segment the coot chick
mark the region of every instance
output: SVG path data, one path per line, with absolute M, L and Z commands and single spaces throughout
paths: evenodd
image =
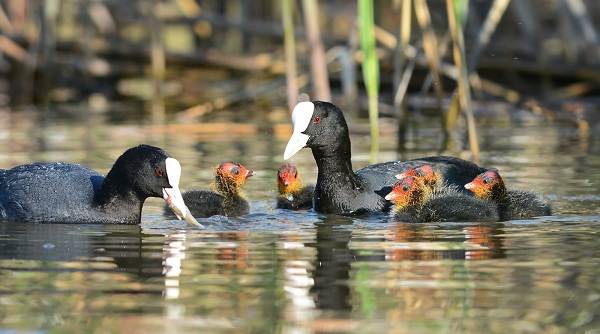
M 253 175 L 253 171 L 248 169 L 241 164 L 234 162 L 224 162 L 217 167 L 215 173 L 215 180 L 213 184 L 214 191 L 204 190 L 195 190 L 184 192 L 183 197 L 191 213 L 196 217 L 208 217 L 218 215 L 234 217 L 243 215 L 249 213 L 249 202 L 241 195 L 241 190 L 247 179 Z
M 392 190 L 385 198 L 394 204 L 392 209 L 391 216 L 396 220 L 412 223 L 433 222 L 443 222 L 450 221 L 454 222 L 463 221 L 490 222 L 498 221 L 497 207 L 492 203 L 475 198 L 459 191 L 456 187 L 448 186 L 440 187 L 432 189 L 424 183 L 423 179 L 416 178 L 412 176 L 408 176 L 400 180 L 393 186 Z
M 408 168 L 427 164 L 431 165 L 447 184 L 457 186 L 461 191 L 465 191 L 463 186 L 485 170 L 473 163 L 457 158 L 440 156 L 419 159 L 403 162 L 395 161 L 371 165 L 354 172 L 351 161 L 351 147 L 348 128 L 343 113 L 332 103 L 316 101 L 314 102 L 301 102 L 296 105 L 292 113 L 293 133 L 284 151 L 284 159 L 288 159 L 304 147 L 310 147 L 318 167 L 318 174 L 313 199 L 314 209 L 319 212 L 341 214 L 356 214 L 385 211 L 389 209 L 390 203 L 384 199 L 396 181 L 395 176 Z
M 438 173 L 435 173 L 432 166 L 428 164 L 426 164 L 419 166 L 406 169 L 403 173 L 397 174 L 396 177 L 399 181 L 406 177 L 411 176 L 415 178 L 419 178 L 423 180 L 424 185 L 428 186 L 432 190 L 437 187 L 442 187 L 446 186 Z
M 502 221 L 514 219 L 525 219 L 534 217 L 551 215 L 551 206 L 532 193 L 520 190 L 507 190 L 501 177 L 497 170 L 489 170 L 477 176 L 472 182 L 465 185 L 464 187 L 469 190 L 478 198 L 491 201 L 497 205 L 500 218 Z
M 8 170 L 3 170 L 0 174 L 0 220 L 15 222 L 62 223 L 140 224 L 142 207 L 146 198 L 151 197 L 164 198 L 179 214 L 178 218 L 191 217 L 179 190 L 181 167 L 178 161 L 159 148 L 147 145 L 141 145 L 127 150 L 117 159 L 112 168 L 105 177 L 93 170 L 81 165 L 57 162 L 51 163 L 36 163 L 17 166 Z
M 297 167 L 289 163 L 281 166 L 278 170 L 278 188 L 279 194 L 277 200 L 277 208 L 295 210 L 312 208 L 312 201 L 314 189 L 314 185 L 304 186 L 298 174 Z

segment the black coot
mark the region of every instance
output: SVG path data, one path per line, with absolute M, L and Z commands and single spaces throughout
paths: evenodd
M 396 183 L 386 198 L 393 203 L 391 215 L 394 220 L 412 223 L 433 222 L 445 222 L 449 221 L 456 222 L 468 221 L 477 222 L 494 222 L 499 220 L 496 205 L 489 201 L 481 200 L 459 191 L 455 186 L 439 186 L 432 188 L 424 183 L 424 179 L 411 176 L 406 176 Z
M 552 214 L 551 206 L 532 193 L 520 190 L 507 190 L 505 186 L 502 178 L 497 170 L 489 170 L 479 175 L 471 182 L 463 186 L 473 192 L 475 197 L 493 202 L 497 205 L 499 214 L 502 221 L 514 219 L 525 219 L 540 216 L 547 216 Z
M 312 202 L 314 190 L 314 185 L 304 185 L 298 173 L 296 166 L 288 163 L 281 166 L 278 170 L 278 188 L 279 194 L 277 198 L 277 208 L 293 210 L 308 209 L 312 208 Z
M 419 166 L 426 163 L 431 165 L 447 185 L 455 185 L 462 190 L 464 185 L 485 170 L 473 163 L 458 158 L 441 156 L 424 158 L 403 162 L 397 161 L 375 164 L 354 172 L 352 168 L 349 132 L 343 113 L 332 103 L 316 101 L 317 102 L 302 102 L 297 105 L 292 113 L 293 133 L 285 150 L 284 159 L 288 159 L 304 147 L 310 147 L 319 170 L 314 195 L 314 209 L 319 212 L 342 214 L 356 214 L 389 210 L 390 204 L 384 198 L 396 181 L 395 175 L 401 173 L 407 168 Z
M 179 183 L 181 168 L 178 161 L 159 148 L 141 144 L 124 152 L 116 161 L 106 177 L 81 165 L 57 162 L 53 163 L 36 163 L 18 166 L 0 173 L 0 219 L 6 221 L 48 223 L 93 223 L 116 224 L 140 224 L 142 207 L 146 198 L 151 197 L 163 198 L 185 216 L 189 214 L 179 191 Z
M 183 193 L 183 198 L 191 213 L 196 217 L 208 217 L 218 215 L 233 217 L 240 216 L 248 213 L 250 208 L 248 201 L 241 195 L 241 189 L 249 177 L 254 173 L 241 164 L 233 162 L 223 162 L 216 168 L 214 185 L 215 191 L 203 190 L 192 190 Z M 167 207 L 164 212 L 168 213 Z

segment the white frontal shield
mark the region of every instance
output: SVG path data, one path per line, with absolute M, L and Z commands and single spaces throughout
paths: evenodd
M 292 113 L 293 134 L 289 140 L 284 153 L 284 161 L 290 158 L 305 146 L 310 137 L 307 135 L 302 133 L 308 128 L 314 112 L 314 104 L 311 102 L 300 102 L 295 107 Z

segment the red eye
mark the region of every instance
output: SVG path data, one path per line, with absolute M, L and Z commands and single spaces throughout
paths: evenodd
M 316 116 L 314 119 L 314 123 L 317 124 L 319 124 L 321 119 L 320 116 Z
M 158 167 L 155 167 L 154 172 L 157 177 L 162 177 L 164 175 L 162 170 Z

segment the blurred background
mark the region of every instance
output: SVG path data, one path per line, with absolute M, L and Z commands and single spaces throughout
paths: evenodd
M 477 161 L 479 153 L 477 129 L 486 117 L 524 117 L 574 126 L 584 138 L 597 124 L 600 87 L 599 2 L 591 0 L 547 0 L 323 1 L 310 0 L 258 1 L 238 0 L 216 1 L 184 0 L 144 1 L 44 1 L 2 0 L 0 7 L 0 116 L 14 126 L 22 113 L 32 113 L 28 118 L 41 116 L 46 124 L 60 118 L 73 118 L 90 123 L 157 125 L 149 132 L 202 134 L 252 132 L 267 121 L 283 125 L 274 127 L 275 134 L 287 135 L 288 113 L 300 93 L 308 93 L 312 99 L 331 100 L 350 115 L 370 119 L 371 161 L 377 160 L 377 133 L 393 130 L 399 152 L 411 146 L 410 132 L 424 116 L 440 120 L 437 150 L 457 153 L 469 148 Z M 10 142 L 27 150 L 44 150 L 53 144 L 43 131 L 26 134 L 38 138 L 28 143 Z M 377 118 L 387 118 L 381 130 Z

